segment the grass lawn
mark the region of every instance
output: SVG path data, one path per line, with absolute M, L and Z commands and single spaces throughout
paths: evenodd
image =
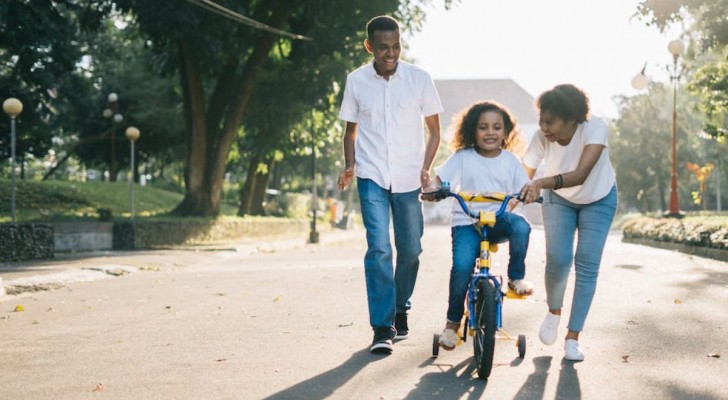
M 111 210 L 114 219 L 130 218 L 130 188 L 128 182 L 99 182 L 53 181 L 34 181 L 16 180 L 16 222 L 43 222 L 73 220 L 98 220 L 100 208 Z M 148 185 L 144 186 L 134 185 L 134 202 L 135 216 L 143 218 L 164 215 L 176 207 L 184 199 L 182 194 L 155 188 Z M 11 219 L 10 205 L 11 181 L 0 177 L 0 223 L 8 223 Z M 221 215 L 235 215 L 236 207 L 224 203 L 221 207 Z

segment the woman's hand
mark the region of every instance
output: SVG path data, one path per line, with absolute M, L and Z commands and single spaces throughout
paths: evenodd
M 532 203 L 537 200 L 540 195 L 543 187 L 541 179 L 536 179 L 538 180 L 533 180 L 524 185 L 520 192 L 520 199 L 524 204 L 528 204 Z

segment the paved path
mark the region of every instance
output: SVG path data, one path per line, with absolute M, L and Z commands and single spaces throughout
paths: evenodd
M 505 302 L 505 328 L 511 334 L 525 333 L 529 340 L 526 357 L 521 361 L 512 342 L 498 341 L 494 369 L 488 383 L 475 378 L 470 342 L 435 359 L 430 357 L 432 334 L 440 330 L 445 316 L 450 249 L 449 228 L 428 225 L 418 285 L 413 300 L 410 339 L 397 343 L 391 357 L 374 356 L 367 352 L 371 337 L 366 308 L 362 263 L 364 248 L 362 231 L 337 231 L 342 236 L 324 235 L 321 245 L 305 245 L 303 239 L 281 243 L 246 244 L 216 251 L 110 253 L 82 259 L 72 258 L 46 263 L 3 266 L 0 273 L 7 285 L 33 276 L 76 273 L 81 268 L 96 267 L 118 273 L 102 280 L 58 282 L 59 289 L 0 297 L 0 398 L 5 399 L 446 399 L 728 399 L 728 264 L 675 252 L 621 243 L 618 233 L 610 237 L 594 305 L 581 340 L 588 359 L 581 363 L 564 362 L 561 343 L 543 347 L 536 334 L 546 309 L 543 285 L 543 231 L 535 228 L 528 260 L 528 277 L 535 282 L 537 293 L 528 300 Z M 496 270 L 504 271 L 505 249 L 498 253 Z

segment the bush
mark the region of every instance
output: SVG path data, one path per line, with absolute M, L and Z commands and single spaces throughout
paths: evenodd
M 691 219 L 638 217 L 629 220 L 623 225 L 622 232 L 624 239 L 646 239 L 665 242 L 673 242 L 692 246 L 722 249 L 728 249 L 728 224 L 721 222 L 712 222 L 703 218 Z

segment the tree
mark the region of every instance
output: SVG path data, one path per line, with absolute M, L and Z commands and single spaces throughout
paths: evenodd
M 695 71 L 692 79 L 688 86 L 689 90 L 700 98 L 699 108 L 708 118 L 704 128 L 706 132 L 715 137 L 725 136 L 728 131 L 728 21 L 725 17 L 725 13 L 728 8 L 728 0 L 644 0 L 639 4 L 637 13 L 649 24 L 654 25 L 663 30 L 670 24 L 683 21 L 691 21 L 689 32 L 696 46 L 688 56 L 692 59 Z
M 358 57 L 364 24 L 371 16 L 387 13 L 399 13 L 407 26 L 415 26 L 422 22 L 422 11 L 417 3 L 408 0 L 401 3 L 393 0 L 354 0 L 347 2 L 316 0 L 283 0 L 237 2 L 223 1 L 218 2 L 244 15 L 272 27 L 312 37 L 313 41 L 306 44 L 268 32 L 237 24 L 187 2 L 153 2 L 141 0 L 120 0 L 116 2 L 123 10 L 135 13 L 137 23 L 153 44 L 152 48 L 165 58 L 168 68 L 179 72 L 183 94 L 187 150 L 185 166 L 185 198 L 174 212 L 185 215 L 211 216 L 218 214 L 222 184 L 231 147 L 247 116 L 255 85 L 272 53 L 278 51 L 282 65 L 286 59 L 293 63 L 292 68 L 301 66 L 295 63 L 304 58 L 309 51 L 317 55 L 314 60 L 327 54 L 331 57 Z M 343 79 L 344 73 L 337 73 L 319 78 L 332 82 Z
M 644 212 L 667 210 L 667 199 L 669 195 L 672 165 L 671 153 L 672 133 L 672 88 L 667 85 L 650 85 L 648 93 L 630 98 L 625 97 L 620 100 L 620 116 L 615 122 L 609 140 L 611 157 L 615 167 L 620 195 L 620 207 L 625 211 L 635 209 Z M 692 173 L 686 169 L 686 163 L 701 159 L 701 145 L 699 135 L 703 119 L 693 111 L 696 100 L 681 90 L 679 94 L 678 111 L 677 152 L 678 193 L 682 209 L 687 209 L 691 203 Z
M 51 145 L 51 126 L 55 120 L 54 103 L 60 86 L 73 82 L 75 78 L 72 73 L 82 56 L 82 48 L 86 45 L 84 33 L 98 30 L 102 16 L 110 10 L 110 5 L 103 1 L 58 0 L 51 1 L 12 0 L 0 2 L 0 88 L 0 93 L 8 97 L 16 97 L 24 103 L 24 111 L 20 116 L 16 151 L 21 160 L 28 154 L 43 158 Z M 4 134 L 10 131 L 7 119 L 0 119 L 0 158 L 10 157 L 10 140 Z

